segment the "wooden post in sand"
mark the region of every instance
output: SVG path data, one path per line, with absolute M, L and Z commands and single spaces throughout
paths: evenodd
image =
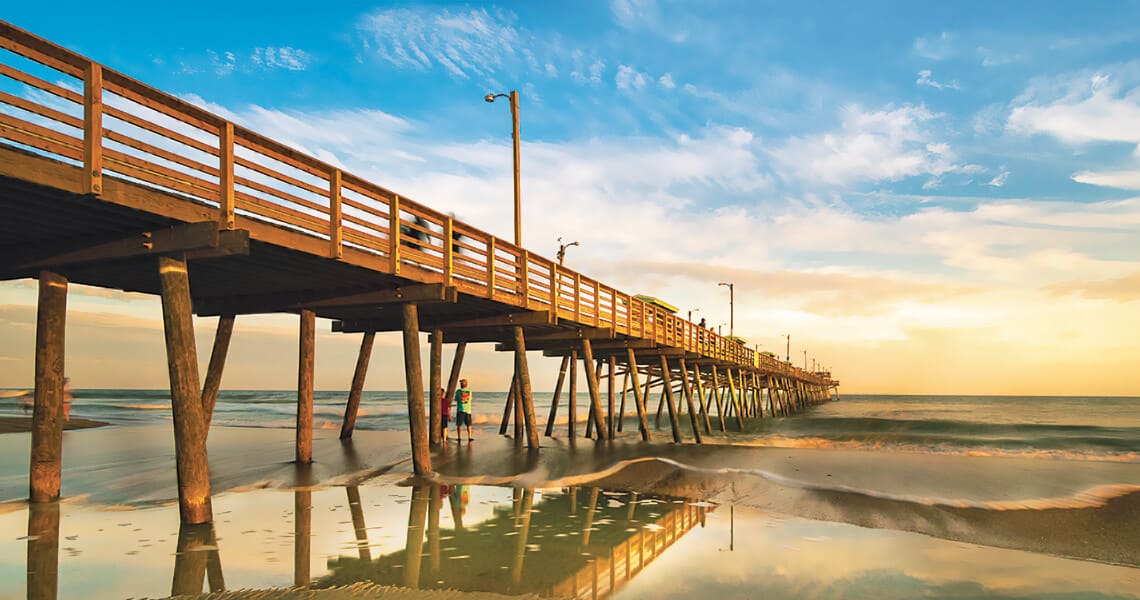
M 707 408 L 707 404 L 704 399 L 705 397 L 702 377 L 698 363 L 693 363 L 693 374 L 696 384 L 696 397 L 698 401 L 700 411 L 703 422 L 705 433 L 711 434 L 711 427 Z
M 295 461 L 299 464 L 307 464 L 312 462 L 314 368 L 315 358 L 315 314 L 312 310 L 302 309 L 300 316 L 297 415 Z
M 415 303 L 404 303 L 403 308 L 403 340 L 406 386 L 412 454 L 413 470 L 416 475 L 425 475 L 431 472 L 431 464 L 425 420 L 424 397 L 419 342 L 419 329 L 418 308 Z
M 569 379 L 568 414 L 568 431 L 569 439 L 573 441 L 576 437 L 577 403 L 577 390 L 578 354 L 577 350 L 571 350 L 569 368 L 570 366 Z
M 219 393 L 222 375 L 234 326 L 235 315 L 224 315 L 219 318 L 215 334 L 215 339 L 202 392 L 202 399 L 206 424 L 208 430 Z
M 441 394 L 442 380 L 442 360 L 443 330 L 436 329 L 431 333 L 429 368 L 429 443 L 432 448 L 439 448 L 442 442 L 442 432 L 441 428 L 442 416 L 442 398 Z
M 553 434 L 557 411 L 561 394 L 566 376 L 568 364 L 570 360 L 570 356 L 563 356 L 557 381 L 545 430 L 545 435 L 550 438 Z
M 672 391 L 672 386 L 670 378 L 670 369 L 666 357 L 662 354 L 660 358 L 664 391 L 667 400 L 670 422 L 672 430 L 673 442 L 682 444 L 683 440 L 681 436 L 675 403 Z
M 203 411 L 197 361 L 188 275 L 185 258 L 159 257 L 158 268 L 162 291 L 161 297 L 171 394 L 181 521 L 187 525 L 205 523 L 212 520 L 209 473 L 206 445 L 206 423 Z
M 361 398 L 375 337 L 375 331 L 364 332 L 359 352 L 340 434 L 340 440 L 351 439 L 353 433 Z
M 632 348 L 627 348 L 627 369 L 632 379 L 632 387 L 634 394 L 634 398 L 638 415 L 640 431 L 643 441 L 649 441 L 650 435 L 648 425 L 645 398 L 642 394 L 638 379 L 639 375 L 635 353 Z
M 608 370 L 608 379 L 607 383 L 608 389 L 608 395 L 607 430 L 608 436 L 611 440 L 615 435 L 615 416 L 616 384 L 616 378 L 615 374 L 616 368 L 616 356 L 610 355 L 607 362 Z
M 536 425 L 532 391 L 527 360 L 524 334 L 521 326 L 514 326 L 513 333 L 515 348 L 515 364 L 518 381 L 518 390 L 515 401 L 522 405 L 521 417 L 525 424 L 525 431 L 528 448 L 538 448 L 540 444 Z
M 66 305 L 68 284 L 67 278 L 44 270 L 39 275 L 35 361 L 35 382 L 29 479 L 29 498 L 32 503 L 51 502 L 60 497 L 61 481 Z
M 594 362 L 591 343 L 589 339 L 582 339 L 583 365 L 586 371 L 587 381 L 591 403 L 591 411 L 593 414 L 593 422 L 597 432 L 597 438 L 599 441 L 607 439 L 603 421 L 602 420 L 602 409 L 600 399 L 598 378 L 593 366 Z

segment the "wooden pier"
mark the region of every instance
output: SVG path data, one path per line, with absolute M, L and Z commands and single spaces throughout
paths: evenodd
M 413 464 L 417 475 L 431 472 L 431 446 L 438 446 L 443 343 L 457 344 L 446 393 L 454 394 L 467 343 L 493 343 L 516 358 L 501 430 L 513 421 L 515 439 L 537 449 L 540 437 L 527 358 L 530 350 L 563 359 L 544 434 L 552 436 L 563 389 L 568 391 L 569 437 L 577 436 L 575 401 L 581 371 L 591 400 L 585 435 L 605 440 L 620 434 L 624 414 L 637 414 L 641 439 L 650 440 L 649 420 L 667 410 L 672 442 L 684 442 L 680 418 L 686 411 L 694 442 L 713 431 L 742 430 L 750 420 L 789 414 L 828 399 L 838 383 L 828 373 L 803 371 L 696 325 L 668 311 L 305 154 L 1 21 L 0 42 L 8 52 L 0 66 L 0 211 L 0 279 L 39 279 L 34 422 L 29 496 L 34 503 L 59 498 L 66 299 L 69 282 L 161 295 L 173 408 L 181 516 L 188 525 L 212 520 L 205 442 L 237 314 L 297 313 L 299 338 L 296 462 L 312 462 L 314 318 L 332 319 L 334 331 L 364 334 L 340 435 L 351 438 L 376 332 L 402 331 Z M 193 316 L 220 316 L 205 382 L 200 379 Z M 430 333 L 429 408 L 425 409 L 419 333 Z M 660 392 L 655 416 L 650 416 L 654 391 Z

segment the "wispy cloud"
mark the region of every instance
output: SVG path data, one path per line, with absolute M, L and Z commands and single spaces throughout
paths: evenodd
M 358 27 L 365 50 L 396 67 L 423 70 L 441 68 L 454 77 L 466 79 L 491 76 L 510 62 L 514 64 L 520 62 L 521 54 L 517 49 L 524 46 L 521 42 L 530 35 L 515 26 L 513 15 L 503 12 L 490 12 L 484 9 L 473 9 L 464 11 L 436 10 L 417 8 L 402 8 L 377 11 L 363 18 Z
M 997 175 L 996 175 L 989 181 L 985 185 L 999 188 L 1004 186 L 1010 173 L 1005 167 L 1002 167 Z
M 938 34 L 918 37 L 913 44 L 913 50 L 918 55 L 931 60 L 940 61 L 950 57 L 955 53 L 955 35 L 949 32 L 943 31 Z
M 945 89 L 952 90 L 956 90 L 960 89 L 958 82 L 955 80 L 943 83 L 932 78 L 932 71 L 928 69 L 918 71 L 918 77 L 915 81 L 916 85 L 929 87 L 941 90 Z
M 268 46 L 255 48 L 249 52 L 207 50 L 204 58 L 182 58 L 178 60 L 180 72 L 184 74 L 211 73 L 218 76 L 227 76 L 237 73 L 251 73 L 261 71 L 283 70 L 288 71 L 303 71 L 309 68 L 313 61 L 312 55 L 304 50 L 289 46 Z M 164 65 L 166 61 L 159 61 Z
M 1140 190 L 1140 169 L 1136 170 L 1110 171 L 1097 172 L 1084 171 L 1073 174 L 1072 178 L 1075 182 L 1098 186 L 1130 190 Z

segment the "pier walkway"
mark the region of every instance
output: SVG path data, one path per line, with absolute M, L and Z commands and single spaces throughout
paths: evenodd
M 332 319 L 334 331 L 362 333 L 361 349 L 345 412 L 342 437 L 351 437 L 375 333 L 402 330 L 414 471 L 431 472 L 430 447 L 440 442 L 440 387 L 453 393 L 466 344 L 490 342 L 515 355 L 515 369 L 501 427 L 504 434 L 513 419 L 515 440 L 539 447 L 542 416 L 536 416 L 526 351 L 562 358 L 560 374 L 544 434 L 552 435 L 562 389 L 568 387 L 569 436 L 575 436 L 579 361 L 591 400 L 585 433 L 602 441 L 619 434 L 628 391 L 643 439 L 649 440 L 650 392 L 661 389 L 657 415 L 667 407 L 673 442 L 683 442 L 679 416 L 688 412 L 693 440 L 701 443 L 702 431 L 743 429 L 747 420 L 788 414 L 827 399 L 838 384 L 827 372 L 807 372 L 697 326 L 654 303 L 587 276 L 209 112 L 1 21 L 0 107 L 0 279 L 39 279 L 31 499 L 44 502 L 58 497 L 66 292 L 69 282 L 162 296 L 183 521 L 197 524 L 211 519 L 205 442 L 236 315 L 295 312 L 300 320 L 296 461 L 312 461 L 312 402 L 315 317 Z M 204 385 L 199 377 L 192 316 L 221 317 Z M 425 409 L 419 332 L 430 332 L 429 409 Z M 457 343 L 449 384 L 443 385 L 442 343 Z

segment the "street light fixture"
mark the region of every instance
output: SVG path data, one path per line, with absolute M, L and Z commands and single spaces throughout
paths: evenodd
M 807 356 L 806 349 L 802 351 L 804 358 L 804 369 L 806 372 L 807 368 Z
M 687 320 L 692 323 L 692 314 L 695 312 L 699 312 L 700 308 L 695 308 L 688 311 L 688 315 Z
M 520 171 L 520 132 L 518 110 L 518 92 L 513 90 L 509 94 L 497 93 L 488 93 L 484 98 L 486 102 L 493 103 L 496 99 L 501 97 L 508 98 L 512 117 L 513 156 L 514 160 L 514 219 L 515 237 L 514 242 L 516 246 L 522 248 L 521 235 L 521 194 Z
M 730 291 L 730 337 L 734 337 L 734 283 L 720 282 L 717 286 L 727 286 Z
M 562 238 L 560 237 L 556 239 L 559 243 L 559 249 L 556 255 L 558 262 L 559 266 L 563 266 L 565 254 L 566 249 L 573 246 L 578 246 L 581 244 L 577 241 L 574 241 L 567 244 L 562 244 Z
M 790 334 L 783 334 L 786 339 L 786 362 L 790 363 Z

